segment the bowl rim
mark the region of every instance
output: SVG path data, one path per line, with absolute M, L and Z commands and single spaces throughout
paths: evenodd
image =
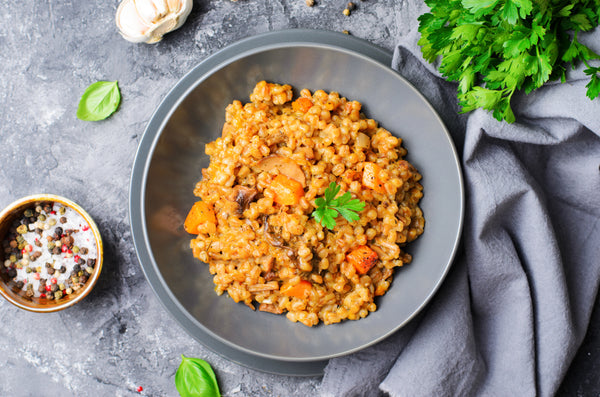
M 289 29 L 281 31 L 273 31 L 250 37 L 231 44 L 203 60 L 177 82 L 160 103 L 153 114 L 140 141 L 132 169 L 130 187 L 129 205 L 132 234 L 137 256 L 145 276 L 162 305 L 191 336 L 208 348 L 231 360 L 266 372 L 281 373 L 289 375 L 308 374 L 322 374 L 321 370 L 316 371 L 307 369 L 309 365 L 316 364 L 323 367 L 330 358 L 339 357 L 356 352 L 381 341 L 399 330 L 421 312 L 438 290 L 448 273 L 459 246 L 464 218 L 464 186 L 458 154 L 448 131 L 438 114 L 420 92 L 397 72 L 389 67 L 392 58 L 389 52 L 361 39 L 341 33 L 317 30 L 299 29 Z M 242 58 L 273 49 L 301 46 L 305 47 L 330 49 L 356 56 L 394 73 L 397 77 L 405 82 L 429 107 L 442 127 L 453 153 L 458 173 L 460 196 L 460 219 L 452 251 L 442 275 L 428 295 L 411 316 L 387 333 L 366 344 L 335 354 L 320 357 L 300 358 L 281 357 L 254 351 L 235 344 L 216 335 L 206 328 L 185 309 L 166 285 L 151 251 L 146 225 L 145 200 L 147 173 L 155 147 L 165 127 L 173 113 L 179 105 L 194 89 L 211 75 L 226 66 Z M 287 367 L 273 369 L 274 365 Z M 266 362 L 254 362 L 257 360 L 266 360 Z
M 83 217 L 90 227 L 95 239 L 98 255 L 94 273 L 85 285 L 83 290 L 74 298 L 66 300 L 62 303 L 45 306 L 43 305 L 31 304 L 15 299 L 12 295 L 5 291 L 5 283 L 0 280 L 0 293 L 7 301 L 20 308 L 31 312 L 42 313 L 49 313 L 63 310 L 74 305 L 85 298 L 91 291 L 94 287 L 101 273 L 103 262 L 103 242 L 97 225 L 93 219 L 80 205 L 69 199 L 58 195 L 41 193 L 26 196 L 16 200 L 6 206 L 0 213 L 0 221 L 8 217 L 12 212 L 23 206 L 36 202 L 57 202 L 71 208 L 77 212 Z

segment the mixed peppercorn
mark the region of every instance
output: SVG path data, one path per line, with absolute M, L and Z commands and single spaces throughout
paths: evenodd
M 84 286 L 93 273 L 97 259 L 97 251 L 94 235 L 84 218 L 74 210 L 56 203 L 49 202 L 35 205 L 26 209 L 15 219 L 2 243 L 4 261 L 0 271 L 2 277 L 13 290 L 30 299 L 34 297 L 59 300 L 72 294 Z

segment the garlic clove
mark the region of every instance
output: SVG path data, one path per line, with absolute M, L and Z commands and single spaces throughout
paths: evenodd
M 146 24 L 150 26 L 157 21 L 160 17 L 157 10 L 154 6 L 152 2 L 144 1 L 138 1 L 134 0 L 130 3 L 133 3 L 140 19 Z
M 154 5 L 154 6 L 158 11 L 160 15 L 165 15 L 171 11 L 168 5 L 166 0 L 151 0 Z M 179 0 L 175 0 L 179 3 L 181 1 Z
M 182 1 L 180 0 L 166 0 L 169 10 L 173 12 L 177 12 L 181 9 L 182 5 Z
M 144 22 L 139 15 L 134 2 L 132 1 L 124 1 L 118 9 L 117 12 L 117 19 L 119 22 L 119 28 L 124 36 L 127 36 L 135 40 L 129 40 L 136 42 L 144 41 L 143 39 L 146 32 L 150 29 L 150 25 Z M 139 41 L 134 39 L 139 38 Z
M 138 13 L 141 18 L 146 24 L 151 25 L 157 22 L 161 19 L 168 15 L 169 11 L 166 7 L 165 3 L 161 1 L 134 0 L 133 0 Z
M 117 9 L 116 18 L 116 23 L 123 37 L 127 40 L 133 42 L 139 42 L 154 43 L 160 41 L 163 35 L 178 28 L 183 24 L 190 13 L 193 5 L 193 0 L 123 0 Z
M 148 44 L 152 44 L 157 42 L 162 39 L 163 35 L 175 29 L 177 24 L 176 20 L 170 19 L 165 21 L 159 26 L 157 26 L 153 33 L 147 42 Z

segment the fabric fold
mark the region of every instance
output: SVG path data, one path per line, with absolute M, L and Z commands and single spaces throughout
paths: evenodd
M 554 396 L 586 332 L 600 282 L 600 100 L 590 101 L 585 94 L 585 81 L 580 70 L 573 72 L 565 84 L 548 84 L 528 95 L 516 94 L 512 103 L 517 119 L 512 125 L 495 120 L 490 113 L 480 109 L 468 114 L 460 114 L 456 96 L 456 85 L 441 78 L 433 66 L 423 61 L 418 44 L 417 17 L 427 9 L 421 2 L 411 2 L 411 21 L 394 52 L 393 67 L 422 93 L 437 111 L 451 134 L 461 158 L 466 188 L 466 216 L 461 250 L 440 290 L 418 318 L 384 341 L 356 354 L 331 360 L 321 384 L 321 395 L 350 396 L 377 396 L 377 389 L 393 396 Z M 587 43 L 600 43 L 600 31 L 586 38 Z

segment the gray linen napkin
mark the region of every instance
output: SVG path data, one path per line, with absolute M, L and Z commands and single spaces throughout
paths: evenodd
M 393 396 L 552 396 L 557 390 L 586 332 L 600 280 L 600 100 L 590 101 L 585 95 L 586 78 L 580 70 L 572 72 L 566 84 L 549 84 L 529 95 L 518 96 L 513 103 L 517 121 L 511 125 L 498 121 L 481 109 L 467 115 L 457 115 L 456 86 L 443 80 L 431 65 L 423 60 L 418 46 L 417 17 L 428 9 L 421 1 L 410 0 L 407 9 L 413 23 L 399 39 L 392 66 L 426 96 L 445 122 L 461 155 L 466 187 L 466 214 L 462 249 L 443 285 L 427 308 L 407 326 L 383 342 L 356 354 L 331 360 L 326 369 L 320 389 L 321 396 L 373 396 L 383 391 Z M 600 33 L 597 28 L 585 43 L 599 52 Z

